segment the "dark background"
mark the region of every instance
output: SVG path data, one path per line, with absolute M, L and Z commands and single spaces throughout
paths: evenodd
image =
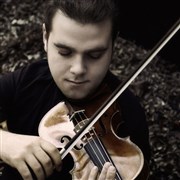
M 175 1 L 168 1 L 158 4 L 152 1 L 147 1 L 139 3 L 138 2 L 134 3 L 132 1 L 120 2 L 119 0 L 119 6 L 121 10 L 121 16 L 119 30 L 120 28 L 120 34 L 123 38 L 128 39 L 132 41 L 135 41 L 138 45 L 142 46 L 147 49 L 152 49 L 156 44 L 166 33 L 180 17 L 180 9 L 178 3 Z M 161 56 L 166 60 L 174 62 L 180 67 L 180 32 L 178 32 L 174 35 L 177 37 L 173 37 L 160 52 L 159 55 Z

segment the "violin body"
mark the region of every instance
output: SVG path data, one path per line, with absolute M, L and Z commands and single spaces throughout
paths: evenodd
M 68 116 L 68 110 L 64 102 L 60 102 L 49 111 L 48 112 L 43 118 L 40 123 L 39 126 L 38 133 L 39 131 L 39 136 L 55 145 L 58 148 L 63 148 L 68 142 L 75 134 L 74 130 L 74 126 L 72 122 L 70 120 Z M 74 167 L 70 172 L 71 176 L 72 174 L 72 179 L 85 179 L 87 176 L 88 170 L 87 172 L 86 168 L 90 169 L 93 167 L 93 163 L 92 163 L 84 149 L 81 147 L 83 143 L 82 141 L 80 142 L 76 146 L 80 148 L 75 148 L 74 147 L 70 153 L 73 159 L 74 163 Z
M 113 108 L 110 108 L 109 112 L 101 118 L 101 123 L 97 122 L 93 128 L 96 133 L 98 137 L 105 147 L 115 166 L 120 175 L 123 180 L 129 180 L 136 179 L 142 170 L 144 164 L 144 160 L 143 155 L 141 151 L 138 146 L 131 142 L 129 137 L 125 138 L 121 138 L 117 136 L 114 130 L 114 126 L 117 122 L 119 117 L 119 112 L 112 111 Z M 64 102 L 60 102 L 49 111 L 47 113 L 42 119 L 39 125 L 39 136 L 52 143 L 58 148 L 64 148 L 67 143 L 71 140 L 76 133 L 77 127 L 80 128 L 78 123 L 74 124 L 72 120 L 68 117 L 69 110 Z M 88 141 L 87 143 L 88 136 L 79 142 L 70 152 L 74 162 L 74 167 L 70 172 L 72 176 L 72 179 L 87 179 L 88 175 L 89 175 L 90 171 L 96 162 L 93 162 L 90 157 L 96 155 L 91 153 L 92 151 L 88 152 L 88 147 L 87 149 Z M 103 124 L 103 127 L 100 125 Z

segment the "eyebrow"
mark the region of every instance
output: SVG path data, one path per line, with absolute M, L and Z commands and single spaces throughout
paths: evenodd
M 64 44 L 58 43 L 54 43 L 54 47 L 55 46 L 58 48 L 63 48 L 68 49 L 75 50 L 75 49 L 71 47 Z
M 108 48 L 109 47 L 105 47 L 101 46 L 103 47 L 96 47 L 92 49 L 87 50 L 85 51 L 86 53 L 95 52 L 103 52 L 107 50 Z M 55 46 L 58 48 L 63 48 L 68 49 L 74 51 L 76 51 L 76 49 L 67 45 L 60 43 L 54 43 L 54 47 Z

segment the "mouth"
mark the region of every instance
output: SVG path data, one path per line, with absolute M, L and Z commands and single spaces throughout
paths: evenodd
M 89 81 L 85 80 L 87 81 L 79 81 L 69 80 L 67 79 L 66 81 L 71 84 L 76 85 L 82 85 L 87 83 Z

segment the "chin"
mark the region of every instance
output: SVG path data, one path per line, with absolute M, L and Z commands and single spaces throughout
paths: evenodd
M 86 94 L 78 93 L 73 93 L 71 94 L 65 94 L 66 97 L 73 100 L 82 100 L 86 98 L 88 96 Z

